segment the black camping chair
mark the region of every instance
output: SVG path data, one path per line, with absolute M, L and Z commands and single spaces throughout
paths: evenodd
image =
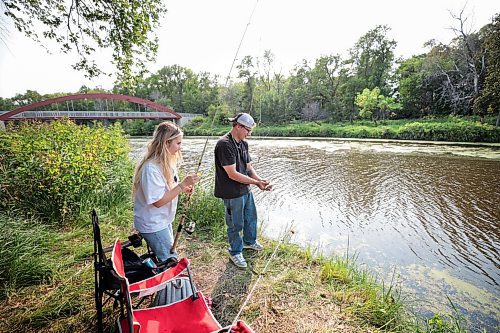
M 103 248 L 101 239 L 101 235 L 97 213 L 94 209 L 91 214 L 93 230 L 94 246 L 94 251 L 93 255 L 94 259 L 95 287 L 95 299 L 97 315 L 97 328 L 99 333 L 103 332 L 103 308 L 110 299 L 113 299 L 115 303 L 121 305 L 119 292 L 121 284 L 114 273 L 110 259 L 106 257 L 106 253 L 111 251 L 112 247 L 107 248 Z M 130 249 L 129 246 L 138 247 L 142 245 L 142 237 L 137 234 L 129 235 L 129 240 L 122 245 L 122 252 L 126 277 L 132 282 L 137 282 L 151 277 L 156 273 L 156 269 L 145 264 L 144 261 L 154 256 L 149 249 L 145 255 L 140 256 Z
M 121 284 L 112 267 L 111 258 L 107 258 L 106 253 L 112 252 L 113 246 L 103 248 L 101 239 L 101 235 L 98 217 L 96 211 L 92 210 L 91 215 L 93 229 L 94 249 L 95 296 L 95 300 L 97 316 L 97 328 L 99 333 L 103 332 L 103 309 L 107 302 L 112 299 L 115 305 L 120 304 L 120 313 L 124 312 L 122 297 L 120 290 Z M 147 252 L 140 256 L 130 249 L 130 247 L 137 248 L 142 245 L 142 236 L 139 234 L 132 234 L 128 238 L 121 246 L 125 275 L 130 283 L 138 282 L 151 277 L 163 270 L 167 269 L 176 265 L 178 261 L 173 258 L 160 263 L 148 245 Z M 185 298 L 190 287 L 193 281 L 189 280 L 190 283 L 175 281 L 166 285 L 164 290 L 160 290 L 154 297 L 152 304 L 156 306 L 168 304 Z M 139 307 L 145 298 L 144 296 L 135 306 Z

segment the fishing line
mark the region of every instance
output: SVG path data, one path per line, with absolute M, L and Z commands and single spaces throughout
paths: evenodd
M 235 62 L 237 58 L 242 44 L 249 26 L 250 25 L 259 0 L 256 0 L 250 16 L 247 23 L 235 54 L 229 71 L 224 85 L 224 89 L 228 89 L 227 88 L 229 81 Z M 184 206 L 184 210 L 181 216 L 172 247 L 171 248 L 170 252 L 174 253 L 183 227 L 187 212 L 191 199 L 194 188 L 193 186 L 193 190 L 189 193 Z M 202 163 L 203 157 L 205 153 L 210 135 L 207 135 L 200 157 L 197 165 L 195 171 L 196 174 L 200 176 L 199 171 Z M 211 130 L 215 123 L 219 109 L 220 108 L 216 108 L 210 127 Z M 189 228 L 194 231 L 194 227 L 195 223 L 191 221 Z
M 231 77 L 231 73 L 232 71 L 240 50 L 241 46 L 243 42 L 247 31 L 252 19 L 257 6 L 259 0 L 256 0 L 250 16 L 241 38 L 230 68 L 224 85 L 224 89 L 227 89 L 230 77 Z M 197 173 L 201 165 L 202 159 L 206 150 L 207 144 L 210 137 L 208 134 L 200 157 L 196 171 Z M 219 110 L 219 108 L 218 107 L 215 111 L 211 124 L 210 129 L 212 129 L 215 123 L 216 117 Z
M 267 261 L 263 269 L 259 275 L 252 288 L 248 294 L 244 302 L 240 308 L 227 332 L 227 333 L 231 333 L 232 331 L 232 327 L 236 325 L 239 318 L 243 310 L 248 302 L 251 298 L 257 286 L 267 270 L 268 267 L 270 263 L 274 258 L 278 249 L 283 242 L 284 242 L 286 238 L 290 233 L 290 235 L 294 233 L 294 231 L 291 227 L 290 230 L 284 234 L 284 235 L 280 240 L 274 249 L 274 250 L 272 254 Z

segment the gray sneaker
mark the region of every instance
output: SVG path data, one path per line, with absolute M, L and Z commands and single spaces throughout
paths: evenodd
M 246 249 L 251 249 L 255 251 L 262 251 L 264 248 L 261 244 L 256 241 L 254 244 L 250 245 L 244 245 L 243 248 Z
M 241 253 L 234 255 L 230 255 L 230 258 L 233 263 L 238 267 L 241 268 L 245 268 L 247 267 L 247 263 Z

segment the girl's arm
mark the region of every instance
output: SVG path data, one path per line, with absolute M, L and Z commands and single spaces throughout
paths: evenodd
M 157 208 L 159 208 L 166 204 L 170 202 L 182 192 L 186 191 L 191 189 L 193 185 L 199 181 L 199 177 L 195 174 L 189 175 L 185 177 L 183 181 L 178 184 L 170 190 L 166 191 L 161 199 L 152 204 Z

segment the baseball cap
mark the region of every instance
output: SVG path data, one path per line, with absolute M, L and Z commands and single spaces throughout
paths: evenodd
M 232 122 L 236 122 L 240 124 L 249 128 L 253 128 L 255 126 L 255 122 L 252 116 L 251 116 L 247 113 L 239 113 L 233 118 L 228 118 L 228 120 Z

